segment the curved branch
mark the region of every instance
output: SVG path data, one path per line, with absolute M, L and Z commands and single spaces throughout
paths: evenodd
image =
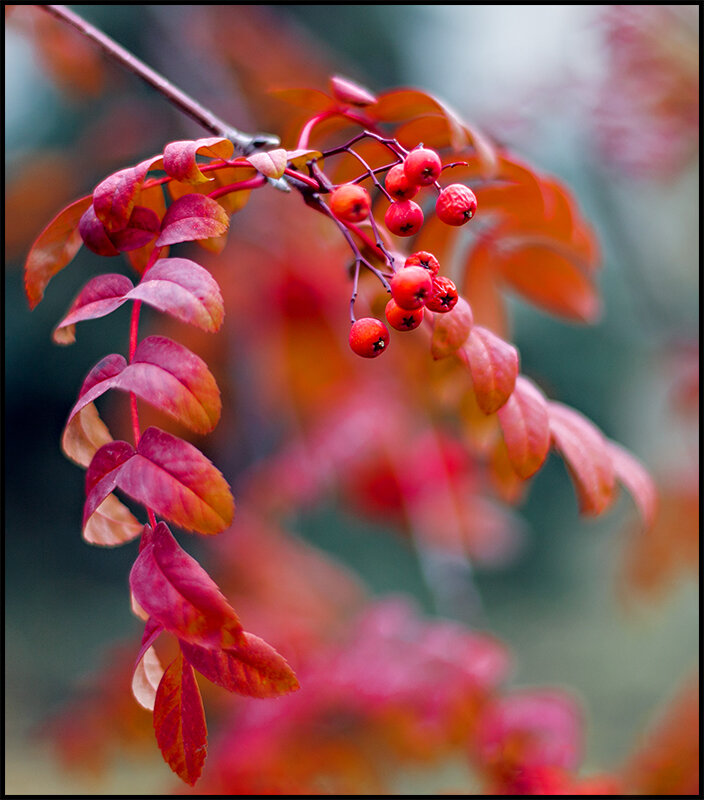
M 75 28 L 84 36 L 99 46 L 103 52 L 153 87 L 173 105 L 193 119 L 212 134 L 225 137 L 231 140 L 240 153 L 247 155 L 259 149 L 279 146 L 280 140 L 277 136 L 266 133 L 249 134 L 241 132 L 218 117 L 101 31 L 63 5 L 38 5 L 37 7 Z

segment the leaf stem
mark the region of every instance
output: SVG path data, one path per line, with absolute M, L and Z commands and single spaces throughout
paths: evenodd
M 150 85 L 182 112 L 189 116 L 211 133 L 230 139 L 238 150 L 245 155 L 262 148 L 275 147 L 280 144 L 279 138 L 271 134 L 249 134 L 241 132 L 218 117 L 101 31 L 63 5 L 37 5 L 43 10 L 73 27 L 100 47 L 103 52 Z

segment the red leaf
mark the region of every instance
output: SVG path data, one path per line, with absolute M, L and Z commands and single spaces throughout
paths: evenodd
M 105 227 L 96 215 L 94 206 L 92 204 L 85 212 L 80 220 L 79 227 L 80 234 L 85 245 L 93 252 L 99 255 L 107 257 L 113 257 L 119 255 L 119 252 L 111 240 Z
M 272 89 L 268 91 L 272 96 L 296 106 L 315 113 L 331 108 L 333 104 L 332 98 L 319 90 L 311 89 Z
M 91 544 L 107 547 L 113 547 L 121 545 L 136 538 L 142 532 L 143 526 L 134 516 L 125 505 L 121 503 L 114 494 L 109 494 L 100 504 L 88 520 L 82 532 L 84 540 Z
M 165 337 L 153 336 L 143 340 L 136 349 L 132 362 L 128 364 L 122 356 L 114 354 L 101 360 L 88 375 L 79 394 L 79 399 L 69 415 L 69 424 L 75 413 L 111 388 L 133 393 L 198 433 L 206 433 L 212 430 L 219 420 L 221 405 L 219 391 L 212 375 L 203 361 L 185 347 Z
M 333 76 L 330 80 L 330 85 L 333 96 L 340 102 L 360 107 L 364 107 L 374 105 L 377 101 L 375 96 L 366 89 L 358 84 L 348 79 L 338 76 Z
M 96 451 L 103 445 L 113 440 L 107 427 L 100 418 L 94 404 L 90 403 L 84 407 L 68 421 L 63 431 L 61 445 L 65 455 L 80 466 L 87 467 Z
M 529 243 L 497 258 L 496 265 L 505 281 L 530 301 L 547 311 L 576 322 L 595 323 L 601 314 L 601 305 L 598 293 L 592 283 L 574 263 L 564 256 L 545 246 L 533 245 Z
M 61 211 L 47 226 L 32 245 L 24 266 L 24 282 L 26 295 L 32 310 L 42 299 L 46 287 L 51 278 L 64 268 L 73 258 L 80 248 L 83 242 L 78 228 L 81 217 L 91 204 L 91 199 L 89 195 L 76 201 Z
M 86 504 L 84 510 L 84 524 L 103 499 L 116 487 L 165 518 L 186 529 L 205 534 L 217 534 L 231 524 L 234 514 L 234 502 L 227 483 L 222 475 L 196 447 L 157 428 L 151 427 L 142 434 L 136 451 L 126 442 L 111 442 L 100 448 L 93 457 L 86 476 Z
M 270 151 L 255 153 L 247 158 L 248 162 L 257 169 L 257 171 L 269 178 L 280 178 L 284 173 L 288 159 L 288 154 L 286 150 L 281 148 Z
M 645 527 L 649 528 L 653 525 L 657 510 L 657 491 L 654 483 L 650 475 L 640 462 L 629 452 L 615 442 L 608 440 L 607 445 L 614 467 L 615 475 L 628 490 L 632 496 L 640 513 Z
M 184 655 L 192 666 L 212 682 L 230 691 L 252 697 L 265 698 L 278 696 L 300 688 L 294 673 L 283 657 L 273 648 L 260 638 L 249 633 L 243 632 L 237 645 L 222 649 L 210 649 L 182 642 L 181 647 Z
M 53 340 L 60 344 L 69 344 L 75 342 L 75 324 L 80 321 L 103 317 L 122 305 L 125 301 L 124 295 L 133 288 L 133 284 L 126 276 L 118 274 L 104 274 L 94 278 L 85 285 L 71 305 L 66 315 L 56 327 L 53 333 Z
M 135 203 L 136 198 L 141 190 L 148 171 L 160 160 L 162 156 L 155 156 L 136 165 L 119 171 L 111 175 L 100 183 L 93 192 L 93 205 L 97 219 L 102 223 L 108 232 L 120 231 L 128 225 Z
M 213 199 L 195 192 L 181 197 L 174 201 L 168 209 L 162 221 L 161 234 L 155 243 L 158 247 L 189 241 L 221 236 L 226 232 L 229 226 L 229 217 L 223 208 Z
M 161 219 L 151 208 L 135 205 L 126 227 L 120 230 L 109 234 L 109 238 L 117 249 L 121 252 L 138 250 L 151 242 L 160 231 Z
M 195 184 L 207 182 L 209 178 L 201 172 L 196 162 L 196 155 L 200 153 L 219 159 L 229 160 L 234 152 L 234 145 L 229 139 L 221 137 L 213 137 L 194 140 L 172 142 L 167 144 L 163 152 L 163 165 L 166 173 L 177 180 Z
M 153 711 L 159 684 L 165 671 L 160 662 L 154 650 L 153 645 L 163 630 L 161 626 L 149 617 L 146 623 L 141 647 L 136 660 L 132 681 L 132 692 L 138 703 L 148 710 Z
M 591 515 L 599 515 L 614 501 L 615 493 L 614 467 L 607 440 L 592 422 L 575 410 L 556 402 L 549 402 L 548 408 L 552 441 L 555 446 L 562 454 L 574 483 L 581 513 Z
M 140 283 L 125 296 L 130 299 L 140 300 L 184 322 L 192 324 L 206 331 L 215 332 L 220 328 L 224 317 L 224 305 L 219 286 L 207 270 L 191 260 L 183 258 L 168 258 L 157 261 L 147 272 Z
M 533 383 L 523 376 L 516 377 L 515 388 L 508 400 L 497 412 L 511 465 L 520 478 L 526 479 L 535 473 L 547 458 L 550 445 L 550 429 L 547 403 L 542 393 Z
M 518 373 L 518 352 L 514 347 L 483 327 L 476 325 L 472 329 L 462 349 L 467 361 L 473 382 L 478 405 L 485 414 L 492 414 L 504 405 L 513 391 Z
M 202 701 L 193 670 L 190 664 L 185 663 L 181 653 L 166 669 L 156 692 L 153 720 L 157 742 L 167 764 L 184 781 L 193 787 L 200 776 L 207 753 L 207 730 Z
M 242 627 L 236 614 L 209 575 L 193 558 L 180 548 L 165 523 L 161 522 L 151 532 L 151 538 L 141 551 L 130 572 L 130 586 L 134 599 L 154 621 L 186 642 L 209 648 L 221 648 L 239 645 L 242 640 Z
M 473 322 L 472 310 L 464 298 L 460 297 L 455 306 L 450 312 L 434 315 L 431 348 L 431 352 L 434 359 L 438 360 L 449 356 L 456 352 L 465 342 L 469 335 Z

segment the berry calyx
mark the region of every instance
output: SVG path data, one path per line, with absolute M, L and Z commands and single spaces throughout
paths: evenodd
M 431 291 L 425 303 L 426 306 L 429 310 L 440 313 L 446 313 L 453 309 L 458 301 L 458 293 L 455 284 L 449 279 L 443 276 L 437 276 L 432 279 L 432 286 Z
M 404 267 L 419 266 L 427 270 L 434 276 L 438 274 L 440 266 L 438 259 L 432 253 L 425 251 L 418 251 L 411 254 L 405 261 Z
M 403 200 L 391 204 L 387 210 L 384 218 L 386 226 L 390 232 L 399 236 L 410 236 L 415 234 L 423 224 L 424 218 L 422 210 L 418 204 L 411 200 Z
M 422 306 L 412 310 L 401 308 L 392 297 L 388 302 L 385 309 L 385 315 L 390 325 L 394 328 L 401 331 L 407 331 L 415 329 L 421 324 L 424 317 L 424 309 Z
M 379 319 L 369 317 L 356 320 L 352 325 L 349 336 L 349 343 L 352 350 L 358 355 L 367 358 L 374 358 L 380 355 L 386 348 L 389 342 L 389 331 Z
M 432 291 L 433 280 L 431 274 L 422 267 L 413 266 L 399 270 L 394 274 L 389 283 L 391 288 L 393 300 L 403 309 L 410 310 L 416 309 L 422 306 Z
M 368 217 L 371 207 L 371 200 L 369 194 L 365 188 L 356 184 L 342 184 L 333 191 L 330 200 L 330 207 L 334 215 L 341 221 L 354 223 L 363 221 Z
M 436 200 L 436 214 L 441 221 L 449 225 L 458 226 L 465 224 L 474 216 L 477 208 L 477 200 L 473 191 L 468 187 L 461 184 L 451 184 L 443 189 Z
M 403 162 L 404 173 L 409 182 L 415 185 L 422 186 L 430 185 L 436 181 L 442 170 L 442 163 L 439 155 L 432 149 L 420 147 L 410 152 Z
M 385 179 L 385 187 L 389 194 L 396 200 L 405 200 L 413 198 L 420 190 L 419 186 L 411 183 L 405 175 L 403 163 L 396 165 L 389 170 Z

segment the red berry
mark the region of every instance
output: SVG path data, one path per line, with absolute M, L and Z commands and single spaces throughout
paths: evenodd
M 432 253 L 425 251 L 417 251 L 409 256 L 406 260 L 404 265 L 405 267 L 418 266 L 422 267 L 429 271 L 433 276 L 438 274 L 440 266 L 438 260 Z
M 403 164 L 397 164 L 388 171 L 385 181 L 385 188 L 395 200 L 404 200 L 413 198 L 420 190 L 420 187 L 411 183 L 405 175 Z
M 417 328 L 422 322 L 424 315 L 424 309 L 422 306 L 412 310 L 402 308 L 391 298 L 387 304 L 385 309 L 385 313 L 387 320 L 392 327 L 401 331 L 408 331 Z
M 439 176 L 442 170 L 442 163 L 440 157 L 435 151 L 428 148 L 419 147 L 410 152 L 403 162 L 404 172 L 407 179 L 414 185 L 423 186 L 429 185 L 435 182 Z
M 412 267 L 399 270 L 391 279 L 390 283 L 393 299 L 402 309 L 411 310 L 421 307 L 432 290 L 432 275 L 422 267 Z
M 362 318 L 353 323 L 349 336 L 349 343 L 352 350 L 357 354 L 366 358 L 375 358 L 385 350 L 389 342 L 389 332 L 385 325 L 379 320 L 375 318 Z
M 343 222 L 361 222 L 368 217 L 371 206 L 371 200 L 368 192 L 364 187 L 349 183 L 340 186 L 333 191 L 330 200 L 330 207 L 334 215 Z
M 385 222 L 386 226 L 390 232 L 400 236 L 410 236 L 416 233 L 422 225 L 424 219 L 422 209 L 418 204 L 411 200 L 403 200 L 391 204 L 385 214 Z
M 436 212 L 439 219 L 448 225 L 457 226 L 463 225 L 473 217 L 477 208 L 477 200 L 473 191 L 468 187 L 461 184 L 451 184 L 443 189 L 436 200 Z
M 443 276 L 437 276 L 432 279 L 432 288 L 429 296 L 426 300 L 425 304 L 428 309 L 435 312 L 444 313 L 453 309 L 458 300 L 458 293 L 455 284 L 449 279 Z

